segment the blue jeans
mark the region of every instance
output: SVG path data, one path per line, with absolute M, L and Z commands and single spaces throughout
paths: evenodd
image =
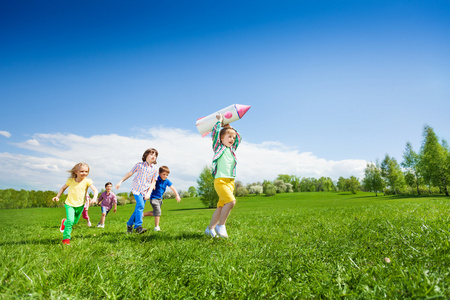
M 143 213 L 145 205 L 144 195 L 140 194 L 138 195 L 134 194 L 134 195 L 136 202 L 136 206 L 134 211 L 127 223 L 128 226 L 133 226 L 134 224 L 134 228 L 136 228 L 140 226 L 142 226 L 143 220 Z

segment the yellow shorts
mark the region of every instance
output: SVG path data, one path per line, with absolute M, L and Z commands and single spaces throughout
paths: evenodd
M 226 204 L 236 200 L 233 193 L 234 189 L 234 179 L 230 178 L 216 178 L 214 181 L 214 186 L 217 193 L 219 197 L 219 200 L 217 204 L 217 207 L 222 207 Z

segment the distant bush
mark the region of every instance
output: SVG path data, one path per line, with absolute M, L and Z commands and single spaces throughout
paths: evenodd
M 249 192 L 250 194 L 254 194 L 258 195 L 263 193 L 263 186 L 259 185 L 253 185 L 249 187 Z
M 192 194 L 191 193 L 187 191 L 181 191 L 180 194 L 180 198 L 185 198 L 194 197 L 190 195 Z
M 168 191 L 163 194 L 163 199 L 173 199 L 175 198 L 175 194 L 171 191 Z
M 245 196 L 249 194 L 249 192 L 246 187 L 240 186 L 242 187 L 238 187 L 236 191 L 236 195 L 240 197 Z
M 277 192 L 277 188 L 273 185 L 267 185 L 265 189 L 264 194 L 267 196 L 274 196 Z
M 281 180 L 275 180 L 273 184 L 276 189 L 276 192 L 279 193 L 285 193 L 287 188 L 285 182 Z

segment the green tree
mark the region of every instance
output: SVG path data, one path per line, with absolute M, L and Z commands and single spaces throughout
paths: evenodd
M 198 195 L 197 190 L 194 186 L 190 186 L 188 189 L 188 193 L 190 194 L 190 197 L 197 197 Z
M 353 176 L 352 176 L 348 179 L 348 183 L 349 189 L 355 195 L 360 188 L 360 183 L 359 179 Z
M 381 175 L 389 186 L 393 190 L 395 194 L 398 194 L 399 189 L 404 186 L 404 180 L 403 173 L 398 163 L 395 158 L 391 157 L 387 154 L 381 164 Z
M 339 191 L 348 191 L 348 184 L 346 179 L 341 176 L 341 178 L 340 176 L 337 183 L 337 187 Z
M 365 174 L 365 176 L 363 180 L 363 185 L 366 190 L 375 192 L 376 197 L 377 196 L 377 192 L 383 190 L 384 186 L 382 177 L 381 176 L 381 170 L 379 167 L 372 163 L 366 165 Z
M 419 168 L 424 180 L 429 186 L 431 193 L 431 186 L 443 188 L 447 196 L 449 195 L 447 187 L 449 176 L 447 170 L 447 164 L 448 148 L 444 147 L 447 145 L 445 141 L 443 142 L 444 146 L 440 144 L 437 136 L 434 131 L 430 126 L 426 125 L 424 128 L 423 135 L 425 139 L 421 147 Z
M 214 185 L 214 179 L 211 172 L 211 167 L 205 166 L 202 171 L 197 181 L 198 186 L 197 191 L 201 201 L 204 205 L 210 208 L 216 207 L 219 198 L 215 190 Z
M 418 195 L 420 195 L 420 188 L 419 188 L 421 180 L 419 169 L 420 156 L 413 149 L 411 143 L 407 142 L 405 152 L 404 150 L 403 157 L 404 161 L 400 164 L 407 169 L 407 173 L 405 174 L 405 180 L 409 186 L 416 186 Z M 411 177 L 412 174 L 414 177 L 414 181 Z M 408 178 L 406 178 L 407 174 Z

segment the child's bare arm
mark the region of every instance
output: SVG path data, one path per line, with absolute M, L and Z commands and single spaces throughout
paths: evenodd
M 68 186 L 65 184 L 64 184 L 59 191 L 57 195 L 53 198 L 52 197 L 52 201 L 59 201 L 60 196 L 62 195 L 67 188 Z
M 179 202 L 181 201 L 181 199 L 177 191 L 174 186 L 170 186 L 170 188 L 175 195 L 177 197 L 175 197 L 178 203 Z
M 120 180 L 118 184 L 116 184 L 116 189 L 118 190 L 123 182 L 125 181 L 133 175 L 133 174 L 131 171 L 129 172 Z
M 93 191 L 94 192 L 94 196 L 92 200 L 94 202 L 98 201 L 97 200 L 98 195 L 98 191 L 94 185 L 92 184 L 91 183 L 90 187 Z
M 151 184 L 144 197 L 144 201 L 145 200 L 151 199 L 150 198 L 152 192 L 155 188 L 156 182 L 156 180 L 153 180 Z

